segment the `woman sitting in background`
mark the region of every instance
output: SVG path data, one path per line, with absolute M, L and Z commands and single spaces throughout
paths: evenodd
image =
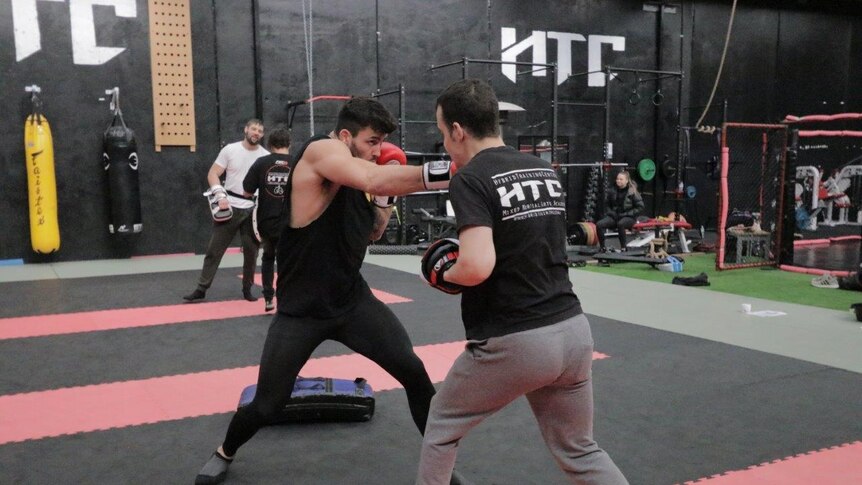
M 602 251 L 606 250 L 604 233 L 606 229 L 615 228 L 617 229 L 621 249 L 626 250 L 626 230 L 630 230 L 636 222 L 636 218 L 641 214 L 644 208 L 643 200 L 637 189 L 636 183 L 631 180 L 629 173 L 623 170 L 616 175 L 615 182 L 615 187 L 609 189 L 606 195 L 605 214 L 596 224 L 598 238 Z

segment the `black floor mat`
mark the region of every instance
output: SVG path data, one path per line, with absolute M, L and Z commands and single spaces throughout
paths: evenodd
M 862 438 L 862 375 L 793 359 L 591 316 L 596 350 L 611 357 L 594 362 L 595 435 L 633 484 L 670 484 L 698 478 Z M 257 365 L 270 316 L 257 316 L 34 338 L 0 340 L 0 395 L 219 369 Z M 241 449 L 227 483 L 260 484 L 413 483 L 421 439 L 412 422 L 403 389 L 378 393 L 375 417 L 368 423 L 289 425 L 265 429 Z M 230 414 L 196 418 L 0 445 L 0 483 L 189 483 L 223 437 Z M 180 304 L 179 296 L 194 287 L 198 271 L 0 284 L 2 316 L 15 316 L 141 306 Z M 476 429 L 461 442 L 458 469 L 478 484 L 545 484 L 566 482 L 545 448 L 526 401 L 521 398 Z M 372 287 L 414 300 L 391 305 L 418 346 L 464 339 L 459 317 L 460 299 L 430 289 L 414 275 L 369 265 L 362 270 Z M 214 301 L 240 298 L 239 268 L 222 269 L 208 297 Z M 347 353 L 341 344 L 325 343 L 314 357 Z

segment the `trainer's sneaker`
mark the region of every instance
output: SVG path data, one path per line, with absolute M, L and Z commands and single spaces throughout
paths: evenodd
M 810 285 L 820 288 L 827 288 L 834 289 L 839 287 L 838 279 L 834 276 L 828 273 L 827 273 L 817 277 L 813 278 Z
M 206 292 L 200 289 L 196 289 L 191 293 L 182 297 L 185 301 L 192 302 L 203 300 L 205 298 Z
M 258 297 L 257 297 L 252 294 L 251 289 L 243 289 L 242 293 L 245 300 L 252 302 L 258 301 Z
M 273 301 L 271 298 L 267 298 L 266 300 L 265 298 L 265 311 L 268 312 L 274 310 L 275 306 Z
M 221 456 L 218 452 L 214 452 L 208 461 L 199 472 L 195 480 L 195 485 L 214 485 L 224 482 L 229 466 L 232 461 Z

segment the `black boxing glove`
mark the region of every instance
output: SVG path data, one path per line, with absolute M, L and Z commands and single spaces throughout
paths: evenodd
M 459 253 L 459 240 L 452 238 L 446 238 L 433 242 L 422 257 L 421 264 L 422 277 L 429 285 L 439 290 L 449 294 L 457 294 L 461 293 L 464 287 L 454 283 L 446 282 L 444 278 L 445 272 L 453 266 L 457 260 Z

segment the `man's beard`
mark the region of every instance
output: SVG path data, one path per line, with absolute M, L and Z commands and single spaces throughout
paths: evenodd
M 370 160 L 364 156 L 362 154 L 357 148 L 354 140 L 351 140 L 350 144 L 348 146 L 349 149 L 351 154 L 354 158 L 360 158 L 364 160 L 371 161 L 375 161 L 372 155 L 372 159 Z
M 246 142 L 253 146 L 259 145 L 260 139 L 259 137 L 257 140 L 253 140 L 252 137 L 247 135 L 246 138 Z
M 348 146 L 349 149 L 352 156 L 356 158 L 362 158 L 356 147 L 355 142 L 351 140 Z

